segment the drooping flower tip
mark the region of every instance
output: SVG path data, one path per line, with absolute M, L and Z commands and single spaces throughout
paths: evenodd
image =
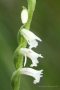
M 38 37 L 37 36 L 37 40 L 41 42 L 43 41 Z
M 27 9 L 23 9 L 21 13 L 21 20 L 24 25 L 28 20 L 28 10 Z
M 40 53 L 39 56 L 39 57 L 44 58 Z
M 32 32 L 30 30 L 26 30 L 24 27 L 21 31 L 21 33 L 23 36 L 27 41 L 30 46 L 29 47 L 30 49 L 34 47 L 36 48 L 38 45 L 38 44 L 37 40 L 42 42 L 43 41 Z
M 35 78 L 35 80 L 33 82 L 34 84 L 39 83 L 40 79 L 43 75 L 42 76 L 43 72 L 42 74 L 43 70 L 35 70 L 31 68 L 22 68 L 20 71 L 21 74 L 23 74 L 31 76 Z

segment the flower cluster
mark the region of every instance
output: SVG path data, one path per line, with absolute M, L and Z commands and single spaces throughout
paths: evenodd
M 35 66 L 36 68 L 37 64 L 40 62 L 38 61 L 38 57 L 43 58 L 43 56 L 40 54 L 37 53 L 32 50 L 33 47 L 35 47 L 36 48 L 38 46 L 38 41 L 43 41 L 38 37 L 34 33 L 29 30 L 27 30 L 28 29 L 22 28 L 22 30 L 20 31 L 20 34 L 25 38 L 29 46 L 28 48 L 21 48 L 19 49 L 19 54 L 22 54 L 25 57 L 25 61 L 24 61 L 24 68 L 22 68 L 20 69 L 20 72 L 22 74 L 28 75 L 34 77 L 36 79 L 33 81 L 34 84 L 39 83 L 41 77 L 42 77 L 42 74 L 43 74 L 43 70 L 34 70 L 34 69 L 28 67 L 27 68 L 25 66 L 27 61 L 27 57 L 30 58 L 32 62 L 32 64 L 29 66 L 32 67 Z M 28 21 L 28 10 L 27 9 L 23 9 L 21 13 L 21 20 L 24 25 Z M 37 40 L 39 40 L 37 41 Z

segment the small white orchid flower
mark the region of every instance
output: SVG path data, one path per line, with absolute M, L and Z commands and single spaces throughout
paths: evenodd
M 38 42 L 36 40 L 41 41 L 43 41 L 32 32 L 23 28 L 21 31 L 21 33 L 23 36 L 27 41 L 30 46 L 29 47 L 30 49 L 34 47 L 36 48 L 38 46 Z
M 22 68 L 20 71 L 21 74 L 23 74 L 31 76 L 35 78 L 35 80 L 33 82 L 34 84 L 39 83 L 40 79 L 43 75 L 42 76 L 43 72 L 42 74 L 43 70 L 35 70 L 31 68 Z
M 30 49 L 26 48 L 20 48 L 19 51 L 19 53 L 25 56 L 25 60 L 24 65 L 25 66 L 27 61 L 27 57 L 29 57 L 32 61 L 32 65 L 31 63 L 30 67 L 37 66 L 37 63 L 39 63 L 37 58 L 39 57 L 43 58 L 43 56 L 42 55 L 37 53 Z
M 28 10 L 27 9 L 23 9 L 21 13 L 21 20 L 24 25 L 27 21 L 28 19 Z

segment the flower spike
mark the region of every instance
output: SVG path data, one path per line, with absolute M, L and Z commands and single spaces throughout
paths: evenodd
M 30 66 L 31 67 L 36 66 L 37 66 L 38 62 L 39 63 L 37 58 L 39 57 L 43 58 L 43 56 L 42 55 L 37 53 L 32 50 L 31 49 L 35 47 L 35 49 L 38 45 L 38 41 L 43 41 L 41 39 L 32 32 L 28 30 L 30 27 L 34 11 L 35 10 L 36 0 L 27 0 L 28 4 L 28 8 L 25 8 L 23 5 L 23 9 L 21 13 L 21 20 L 22 24 L 23 24 L 19 30 L 18 35 L 18 46 L 14 53 L 14 62 L 16 69 L 16 70 L 13 74 L 11 80 L 12 89 L 15 90 L 19 90 L 20 88 L 20 74 L 23 74 L 31 76 L 35 79 L 33 82 L 34 84 L 39 83 L 41 77 L 43 77 L 42 73 L 43 75 L 43 70 L 35 70 L 32 68 L 27 67 L 29 68 L 23 68 L 22 66 L 23 60 L 23 56 L 25 56 L 24 66 L 25 66 L 27 61 L 27 57 L 31 59 L 32 63 Z M 27 42 L 29 44 L 29 48 L 26 48 Z
M 30 67 L 37 66 L 37 63 L 39 63 L 37 58 L 39 57 L 43 58 L 43 56 L 42 55 L 37 53 L 30 49 L 26 48 L 20 48 L 19 51 L 19 53 L 25 56 L 25 60 L 24 67 L 26 65 L 27 57 L 29 57 L 32 61 L 32 65 L 31 63 Z
M 33 82 L 34 84 L 39 83 L 40 79 L 43 75 L 42 76 L 43 72 L 42 74 L 43 70 L 35 70 L 31 68 L 22 68 L 21 70 L 20 68 L 20 73 L 23 74 L 31 76 L 35 78 L 35 80 Z
M 28 30 L 23 28 L 21 31 L 21 33 L 23 36 L 27 41 L 29 45 L 29 47 L 30 49 L 34 47 L 36 48 L 38 46 L 38 42 L 36 40 L 41 41 L 43 41 L 32 32 Z

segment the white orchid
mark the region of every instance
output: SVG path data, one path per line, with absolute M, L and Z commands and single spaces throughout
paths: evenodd
M 34 84 L 39 83 L 40 79 L 43 75 L 42 76 L 43 72 L 42 74 L 43 70 L 35 70 L 31 68 L 22 68 L 21 70 L 20 68 L 20 73 L 23 74 L 31 76 L 35 78 L 35 80 L 33 82 Z
M 32 65 L 31 63 L 30 67 L 37 66 L 38 62 L 39 63 L 37 58 L 39 57 L 43 58 L 43 56 L 42 55 L 37 53 L 30 49 L 26 48 L 20 48 L 19 51 L 19 53 L 25 56 L 25 60 L 24 65 L 25 66 L 27 61 L 27 57 L 29 57 L 32 61 Z
M 21 31 L 21 33 L 23 36 L 27 41 L 30 46 L 29 47 L 30 49 L 34 47 L 36 48 L 38 46 L 38 42 L 36 40 L 41 41 L 43 41 L 32 32 L 23 28 Z
M 27 9 L 23 9 L 21 13 L 21 20 L 24 25 L 28 20 L 28 10 Z

